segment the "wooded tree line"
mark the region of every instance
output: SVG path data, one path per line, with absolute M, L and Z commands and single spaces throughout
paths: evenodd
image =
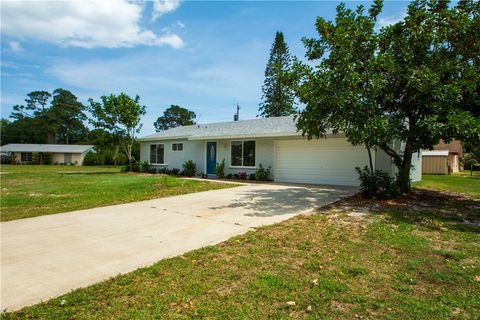
M 123 93 L 118 95 L 102 96 L 100 103 L 89 98 L 89 105 L 82 104 L 73 92 L 63 89 L 56 89 L 52 93 L 45 91 L 35 91 L 28 93 L 24 105 L 15 105 L 10 116 L 11 120 L 1 118 L 1 145 L 12 143 L 86 144 L 95 145 L 97 152 L 95 156 L 90 156 L 88 160 L 94 164 L 119 164 L 126 163 L 133 159 L 139 159 L 139 146 L 135 141 L 135 134 L 139 132 L 141 116 L 145 114 L 145 107 L 140 105 L 138 96 L 133 99 Z
M 132 161 L 139 160 L 140 154 L 139 145 L 136 141 L 136 136 L 142 127 L 141 118 L 146 113 L 145 106 L 140 106 L 140 98 L 137 94 L 134 99 L 123 93 L 116 95 L 102 96 L 99 102 L 89 98 L 89 105 L 82 104 L 72 92 L 64 89 L 56 89 L 51 93 L 47 91 L 35 91 L 28 93 L 23 105 L 15 105 L 9 119 L 1 119 L 1 145 L 12 143 L 85 144 L 95 145 L 97 152 L 85 158 L 85 162 L 89 164 L 120 164 L 129 163 L 131 169 Z M 155 121 L 154 125 L 157 131 L 169 129 L 181 125 L 194 125 L 195 113 L 177 105 L 172 105 Z

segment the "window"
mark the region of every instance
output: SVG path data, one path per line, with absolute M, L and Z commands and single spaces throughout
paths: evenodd
M 21 162 L 31 162 L 32 160 L 32 153 L 30 152 L 22 152 L 21 155 Z
M 70 153 L 65 153 L 64 156 L 64 162 L 65 164 L 69 164 L 72 163 L 72 154 Z
M 231 166 L 248 167 L 255 167 L 255 153 L 256 145 L 255 141 L 231 141 Z
M 164 164 L 164 145 L 162 144 L 151 144 L 150 147 L 150 163 L 155 164 Z
M 172 151 L 183 151 L 183 143 L 173 143 L 172 146 Z

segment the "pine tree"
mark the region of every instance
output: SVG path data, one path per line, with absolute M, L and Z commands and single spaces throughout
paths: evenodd
M 277 31 L 270 53 L 270 57 L 267 64 L 265 72 L 265 80 L 262 89 L 263 94 L 262 99 L 263 101 L 260 105 L 259 111 L 261 117 L 274 117 L 290 115 L 295 113 L 294 102 L 294 95 L 292 91 L 287 85 L 285 81 L 285 77 L 291 65 L 291 59 L 288 47 L 286 43 L 282 32 Z

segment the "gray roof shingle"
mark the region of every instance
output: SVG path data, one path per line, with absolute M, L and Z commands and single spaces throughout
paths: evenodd
M 41 152 L 64 153 L 82 153 L 87 151 L 93 148 L 93 145 L 73 145 L 51 144 L 8 144 L 0 147 L 1 152 Z
M 285 116 L 283 117 L 262 118 L 247 120 L 235 121 L 219 123 L 203 124 L 177 127 L 140 138 L 139 141 L 142 141 L 177 139 L 182 138 L 182 139 L 199 140 L 217 138 L 236 138 L 267 137 L 298 136 L 302 134 L 296 129 L 295 121 L 292 116 Z

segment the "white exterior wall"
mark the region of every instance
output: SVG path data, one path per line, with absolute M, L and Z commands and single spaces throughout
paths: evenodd
M 183 165 L 186 161 L 191 160 L 196 164 L 198 173 L 206 171 L 204 169 L 205 162 L 204 157 L 205 152 L 204 147 L 204 141 L 191 141 L 184 139 L 177 140 L 150 141 L 140 142 L 140 160 L 150 162 L 150 144 L 164 144 L 164 165 L 152 165 L 156 168 L 165 168 L 172 169 L 177 168 L 183 171 Z M 183 151 L 172 151 L 172 143 L 183 143 Z
M 375 169 L 381 170 L 390 173 L 390 175 L 395 176 L 396 171 L 396 168 L 390 156 L 385 153 L 384 151 L 379 148 L 378 149 L 375 153 Z
M 260 163 L 266 168 L 271 167 L 271 178 L 275 179 L 276 144 L 277 141 L 288 140 L 298 140 L 300 145 L 308 139 L 302 137 L 296 138 L 281 138 L 233 139 L 191 140 L 184 139 L 155 141 L 144 141 L 140 143 L 140 160 L 150 162 L 150 144 L 164 144 L 165 151 L 164 155 L 166 164 L 153 166 L 157 168 L 166 168 L 170 169 L 177 168 L 182 170 L 184 162 L 191 160 L 197 164 L 197 174 L 206 173 L 206 146 L 207 142 L 217 142 L 217 163 L 221 162 L 225 158 L 225 174 L 233 174 L 241 172 L 254 173 Z M 347 142 L 343 136 L 327 138 L 323 144 L 327 147 L 323 152 L 328 152 L 329 161 L 334 165 L 341 164 L 347 160 L 360 157 L 354 167 L 349 163 L 345 163 L 345 170 L 353 171 L 355 166 L 360 166 L 368 165 L 368 156 L 364 147 L 353 147 Z M 256 140 L 256 146 L 255 167 L 231 167 L 231 141 L 247 141 Z M 386 153 L 379 149 L 377 152 L 372 151 L 374 168 L 389 172 L 393 177 L 397 171 L 391 159 Z M 413 166 L 411 176 L 412 181 L 417 181 L 421 180 L 421 157 L 418 153 L 414 153 L 412 160 Z M 335 155 L 335 144 L 338 144 L 353 151 L 352 156 L 348 156 L 344 159 L 345 155 Z M 184 143 L 183 151 L 172 151 L 172 143 Z M 402 144 L 397 142 L 391 145 L 397 150 L 401 150 Z M 292 165 L 301 165 L 302 159 L 298 159 L 298 161 L 292 161 Z M 332 148 L 328 148 L 329 144 Z
M 390 173 L 391 176 L 395 176 L 398 172 L 397 168 L 394 164 L 392 159 L 382 150 L 379 147 L 376 153 L 376 168 Z M 412 154 L 412 167 L 411 171 L 410 176 L 412 182 L 421 181 L 422 177 L 422 157 L 420 151 Z M 404 143 L 396 142 L 390 146 L 397 152 L 402 152 L 404 147 Z
M 235 174 L 241 172 L 247 172 L 247 174 L 255 173 L 256 169 L 260 163 L 266 168 L 271 167 L 272 178 L 273 180 L 274 164 L 274 139 L 258 138 L 260 139 L 243 139 L 221 140 L 217 140 L 217 163 L 221 163 L 224 158 L 225 160 L 225 174 Z M 231 166 L 231 142 L 234 141 L 252 141 L 252 140 L 256 141 L 255 148 L 255 168 L 245 167 L 239 167 Z M 204 161 L 206 161 L 206 156 Z
M 140 160 L 150 162 L 150 144 L 164 144 L 165 151 L 164 155 L 165 159 L 165 165 L 152 165 L 157 168 L 166 168 L 170 169 L 177 168 L 183 170 L 183 162 L 191 160 L 197 164 L 197 173 L 206 173 L 206 146 L 207 142 L 217 142 L 217 163 L 221 163 L 225 158 L 225 174 L 233 174 L 241 172 L 254 173 L 256 168 L 234 167 L 231 166 L 231 141 L 242 141 L 242 139 L 224 140 L 204 140 L 200 141 L 183 139 L 182 140 L 145 141 L 140 143 Z M 266 168 L 271 167 L 272 175 L 273 180 L 274 150 L 274 139 L 245 139 L 245 141 L 256 140 L 256 149 L 255 164 L 257 168 L 260 162 Z M 172 143 L 184 143 L 183 151 L 172 151 Z
M 422 159 L 421 152 L 417 152 L 412 154 L 412 167 L 411 171 L 410 176 L 412 182 L 421 181 L 422 179 Z
M 52 153 L 52 164 L 64 164 L 65 160 L 65 153 Z M 72 153 L 71 161 L 75 164 L 76 162 L 76 165 L 82 165 L 83 161 L 83 159 L 86 153 L 81 154 L 79 153 Z M 16 161 L 21 163 L 21 152 L 15 152 Z

